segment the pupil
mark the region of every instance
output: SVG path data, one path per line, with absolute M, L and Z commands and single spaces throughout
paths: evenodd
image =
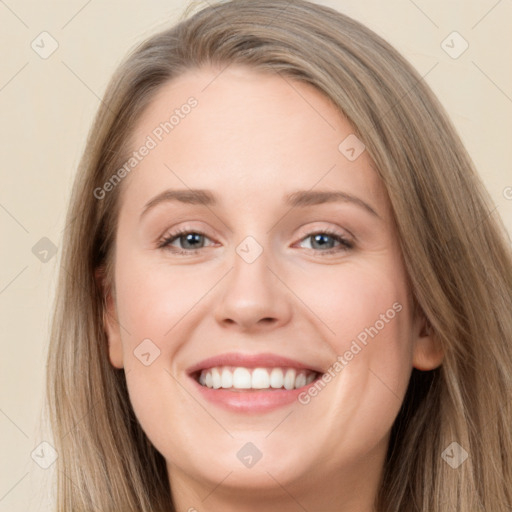
M 191 242 L 193 243 L 195 238 L 195 241 L 197 241 L 198 237 L 202 236 L 196 233 L 191 233 L 186 235 L 182 238 L 185 238 L 186 242 L 185 245 Z
M 314 239 L 315 243 L 319 242 L 320 246 L 320 247 L 324 247 L 326 245 L 325 239 L 327 238 L 331 238 L 330 235 L 316 234 L 318 235 L 314 235 Z M 331 244 L 326 244 L 328 245 L 330 245 Z

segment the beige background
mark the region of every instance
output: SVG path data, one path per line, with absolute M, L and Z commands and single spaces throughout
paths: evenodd
M 0 271 L 1 351 L 0 366 L 0 512 L 41 511 L 50 510 L 51 498 L 44 484 L 54 467 L 44 470 L 30 457 L 35 448 L 48 437 L 38 429 L 44 374 L 44 359 L 48 341 L 49 316 L 60 251 L 45 264 L 31 250 L 45 236 L 59 247 L 68 194 L 89 126 L 108 79 L 124 54 L 139 41 L 179 19 L 187 3 L 181 0 L 113 1 L 86 0 L 33 2 L 18 0 L 0 0 L 0 41 L 1 45 L 0 94 L 1 187 L 0 192 L 1 259 Z M 326 0 L 322 2 L 360 20 L 395 45 L 426 78 L 447 109 L 478 168 L 508 229 L 512 234 L 512 71 L 510 65 L 512 54 L 512 3 L 508 0 L 385 0 Z M 454 31 L 458 31 L 470 46 L 458 59 L 451 58 L 441 47 L 442 41 Z M 30 47 L 33 40 L 41 53 L 51 48 L 48 36 L 38 36 L 45 30 L 58 42 L 58 49 L 45 60 Z

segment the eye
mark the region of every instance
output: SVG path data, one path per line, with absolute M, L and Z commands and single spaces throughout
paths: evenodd
M 200 249 L 204 247 L 204 240 L 209 238 L 206 235 L 200 232 L 183 229 L 169 234 L 162 239 L 158 244 L 158 248 L 163 249 L 167 249 L 178 254 L 195 254 Z M 175 248 L 174 243 L 177 242 L 182 244 L 182 250 Z
M 309 248 L 323 254 L 321 255 L 337 253 L 342 251 L 346 251 L 353 248 L 353 243 L 348 240 L 344 235 L 335 231 L 325 229 L 307 235 L 301 240 L 311 240 Z M 337 248 L 335 245 L 336 241 L 338 244 Z
M 185 229 L 181 229 L 166 235 L 158 244 L 158 248 L 169 250 L 175 254 L 186 255 L 196 254 L 201 249 L 205 248 L 204 241 L 210 239 L 203 233 Z M 326 229 L 315 232 L 309 234 L 300 241 L 311 240 L 309 249 L 325 255 L 346 251 L 353 248 L 353 244 L 343 235 L 335 231 Z M 177 248 L 174 244 L 177 242 L 181 247 Z

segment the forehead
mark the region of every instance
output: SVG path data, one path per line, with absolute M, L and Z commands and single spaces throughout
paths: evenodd
M 224 69 L 207 67 L 191 70 L 162 86 L 134 127 L 130 151 L 137 151 L 145 145 L 151 147 L 126 179 L 127 194 L 149 197 L 167 187 L 212 189 L 220 195 L 232 195 L 250 202 L 250 198 L 261 193 L 269 200 L 280 200 L 285 193 L 298 189 L 342 189 L 350 193 L 362 195 L 382 210 L 387 208 L 383 187 L 365 150 L 355 160 L 347 158 L 346 147 L 358 144 L 353 128 L 328 98 L 312 86 L 276 73 L 264 72 L 243 66 L 231 65 Z

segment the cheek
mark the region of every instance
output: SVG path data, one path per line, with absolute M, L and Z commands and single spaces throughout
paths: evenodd
M 133 409 L 143 429 L 160 451 L 169 450 L 169 426 L 185 433 L 187 424 L 201 424 L 204 420 L 204 411 L 194 404 L 175 378 L 174 357 L 192 336 L 196 323 L 190 320 L 206 315 L 212 306 L 201 299 L 215 283 L 218 278 L 212 273 L 199 275 L 192 267 L 183 266 L 173 272 L 163 263 L 154 264 L 137 255 L 130 257 L 127 250 L 125 256 L 118 261 L 116 268 L 117 307 L 120 321 L 123 350 L 123 359 L 128 390 Z M 179 450 L 179 443 L 172 449 Z
M 298 296 L 302 297 L 317 318 L 316 324 L 325 327 L 325 337 L 339 356 L 353 347 L 354 356 L 357 351 L 354 341 L 363 349 L 359 353 L 379 353 L 386 358 L 390 356 L 389 352 L 401 352 L 404 356 L 410 353 L 410 321 L 409 300 L 404 276 L 399 269 L 390 264 L 377 266 L 367 263 L 323 272 L 315 277 L 296 282 L 295 291 Z M 312 281 L 319 284 L 315 287 L 310 286 Z
M 386 265 L 361 265 L 324 277 L 316 282 L 328 283 L 327 288 L 303 289 L 298 292 L 303 294 L 312 310 L 319 313 L 321 323 L 325 328 L 325 339 L 329 342 L 332 355 L 331 371 L 333 386 L 328 385 L 334 395 L 329 397 L 339 416 L 333 415 L 333 427 L 339 420 L 334 418 L 353 418 L 352 426 L 368 429 L 367 438 L 379 436 L 390 426 L 403 400 L 412 368 L 412 343 L 409 299 L 404 277 L 400 269 L 390 263 Z M 356 438 L 361 434 L 354 431 Z
M 118 312 L 121 323 L 126 327 L 124 334 L 128 331 L 131 335 L 126 337 L 130 344 L 139 342 L 146 338 L 153 340 L 162 350 L 166 350 L 172 337 L 172 331 L 179 325 L 182 329 L 181 319 L 185 318 L 188 312 L 193 308 L 195 313 L 202 296 L 208 291 L 208 281 L 214 283 L 214 279 L 208 279 L 208 275 L 201 275 L 190 266 L 183 266 L 171 273 L 164 262 L 144 262 L 143 257 L 137 258 L 123 258 L 119 263 L 117 276 L 117 300 Z

